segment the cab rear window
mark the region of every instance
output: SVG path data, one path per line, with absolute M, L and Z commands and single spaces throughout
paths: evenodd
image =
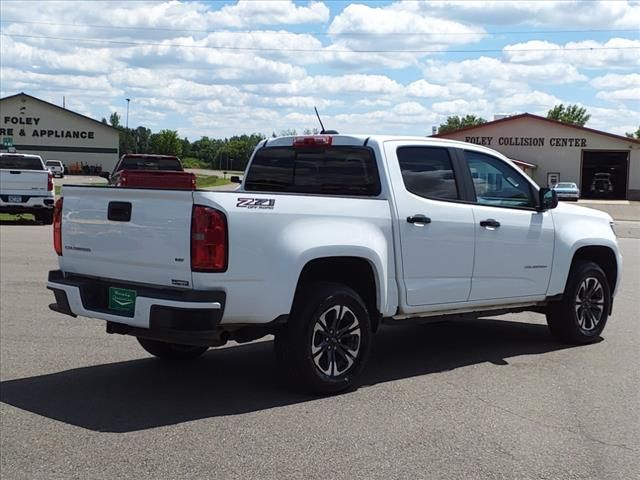
M 290 147 L 269 147 L 258 150 L 247 173 L 244 188 L 248 191 L 262 191 L 355 196 L 377 196 L 381 190 L 380 181 L 377 166 L 372 151 L 366 147 L 334 146 L 329 148 L 301 150 Z
M 120 170 L 152 170 L 175 171 L 183 171 L 180 161 L 176 158 L 153 157 L 149 156 L 150 157 L 131 157 L 123 159 L 119 167 Z
M 27 170 L 45 170 L 41 160 L 37 157 L 15 156 L 8 155 L 0 156 L 0 168 L 4 169 Z

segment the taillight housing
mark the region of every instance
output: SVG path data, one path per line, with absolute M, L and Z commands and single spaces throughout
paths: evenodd
M 63 201 L 62 197 L 56 201 L 54 208 L 53 217 L 53 241 L 54 249 L 58 256 L 63 256 L 62 243 L 62 219 Z
M 223 272 L 227 270 L 228 252 L 228 237 L 226 216 L 221 212 L 215 209 L 209 207 L 198 205 L 194 205 L 192 211 L 191 234 L 191 267 L 192 271 L 204 272 Z
M 53 178 L 53 176 L 51 172 L 49 172 L 48 175 L 48 183 L 47 190 L 49 191 L 53 191 L 54 187 Z

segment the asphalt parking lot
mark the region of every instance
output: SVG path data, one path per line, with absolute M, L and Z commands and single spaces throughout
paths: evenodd
M 329 398 L 308 397 L 289 390 L 277 374 L 271 340 L 210 350 L 201 360 L 180 366 L 166 365 L 148 356 L 133 338 L 106 334 L 102 322 L 67 317 L 48 311 L 52 296 L 45 288 L 47 270 L 57 267 L 51 244 L 51 227 L 30 225 L 1 225 L 0 230 L 0 470 L 2 479 L 68 479 L 160 478 L 273 479 L 293 478 L 372 479 L 624 479 L 637 478 L 640 467 L 640 239 L 619 239 L 625 260 L 623 286 L 601 343 L 571 348 L 554 342 L 549 335 L 542 316 L 528 313 L 483 320 L 384 328 L 378 335 L 363 387 L 351 393 Z

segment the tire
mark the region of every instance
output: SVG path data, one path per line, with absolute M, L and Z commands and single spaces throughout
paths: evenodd
M 288 322 L 275 336 L 275 347 L 278 363 L 290 381 L 309 393 L 323 395 L 334 394 L 348 389 L 355 385 L 368 359 L 372 341 L 372 330 L 369 314 L 359 294 L 349 287 L 339 284 L 322 282 L 311 285 L 298 295 Z
M 46 225 L 51 225 L 53 222 L 53 211 L 46 211 L 44 212 L 38 212 L 34 213 L 34 215 L 36 222 Z
M 205 346 L 195 346 L 164 342 L 141 338 L 137 338 L 138 341 L 143 348 L 149 353 L 164 360 L 179 361 L 184 361 L 194 359 L 205 353 L 209 348 Z
M 607 321 L 611 305 L 611 294 L 606 275 L 600 266 L 594 262 L 581 260 L 572 267 L 562 301 L 555 302 L 547 307 L 547 322 L 553 336 L 563 343 L 579 345 L 592 343 L 599 340 Z

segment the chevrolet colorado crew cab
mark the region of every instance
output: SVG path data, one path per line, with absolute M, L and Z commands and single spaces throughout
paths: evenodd
M 621 259 L 611 217 L 603 212 L 558 203 L 556 191 L 539 187 L 503 155 L 485 147 L 443 139 L 378 136 L 333 135 L 269 138 L 257 145 L 238 190 L 229 192 L 64 186 L 54 219 L 54 244 L 60 268 L 49 273 L 48 287 L 55 295 L 54 311 L 106 321 L 106 332 L 136 336 L 142 347 L 155 356 L 173 360 L 191 359 L 230 340 L 243 342 L 274 334 L 276 356 L 287 375 L 306 390 L 324 395 L 352 387 L 365 367 L 375 333 L 381 323 L 398 323 L 418 317 L 440 319 L 462 316 L 480 317 L 529 310 L 546 314 L 551 333 L 562 342 L 585 344 L 597 339 L 605 327 L 621 277 Z
M 17 153 L 0 153 L 0 213 L 17 214 L 33 214 L 37 222 L 51 225 L 53 217 L 54 197 L 54 188 L 52 174 L 45 166 L 41 157 L 37 155 L 33 155 Z

